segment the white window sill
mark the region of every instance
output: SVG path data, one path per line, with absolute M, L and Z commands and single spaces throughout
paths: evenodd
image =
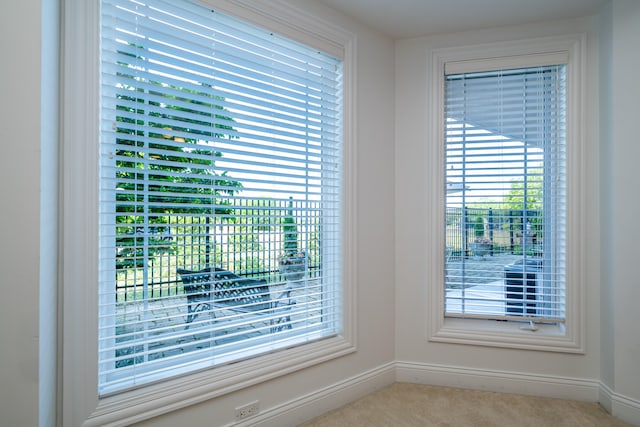
M 85 421 L 84 427 L 108 425 L 125 425 L 185 407 L 277 377 L 284 375 L 309 366 L 346 355 L 355 351 L 355 346 L 344 336 L 335 336 L 317 342 L 249 359 L 228 365 L 195 373 L 120 393 L 100 399 L 94 411 Z
M 453 343 L 497 347 L 572 353 L 585 353 L 578 341 L 568 333 L 564 324 L 535 324 L 535 330 L 531 330 L 529 322 L 504 321 L 456 318 L 446 318 L 434 327 L 430 333 L 429 340 L 435 342 Z

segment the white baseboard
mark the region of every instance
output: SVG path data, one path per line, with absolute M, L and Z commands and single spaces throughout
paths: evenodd
M 605 384 L 601 383 L 600 386 L 600 391 L 599 402 L 610 414 L 624 421 L 633 425 L 640 426 L 640 401 L 630 398 L 614 392 Z
M 266 408 L 257 416 L 244 423 L 233 424 L 239 426 L 247 426 L 278 427 L 286 425 L 297 425 L 351 402 L 396 382 L 404 382 L 491 391 L 576 400 L 598 402 L 611 414 L 631 424 L 640 426 L 640 402 L 616 393 L 598 380 L 542 375 L 507 371 L 491 370 L 421 363 L 396 361 L 388 363 L 272 408 Z
M 530 395 L 595 402 L 599 399 L 600 382 L 596 380 L 540 375 L 524 373 L 470 368 L 410 362 L 396 362 L 396 381 L 405 382 L 463 388 Z
M 275 407 L 264 410 L 257 416 L 252 418 L 245 423 L 234 424 L 234 426 L 247 426 L 276 427 L 296 425 L 323 414 L 392 384 L 396 381 L 395 374 L 395 362 L 390 362 L 340 382 L 300 397 Z

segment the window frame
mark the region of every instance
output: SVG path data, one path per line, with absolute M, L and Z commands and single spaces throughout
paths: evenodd
M 564 222 L 564 175 L 566 84 L 565 72 L 568 55 L 545 55 L 545 65 L 511 68 L 500 59 L 488 66 L 494 70 L 466 71 L 466 67 L 475 68 L 475 61 L 446 63 L 445 72 L 447 121 L 446 130 L 447 220 L 446 313 L 448 317 L 487 318 L 539 323 L 564 322 L 564 239 L 566 226 Z M 467 296 L 465 292 L 458 294 L 448 288 L 460 282 L 466 284 L 476 276 L 497 280 L 489 270 L 514 261 L 534 266 L 536 283 L 535 303 L 518 304 L 514 300 L 514 274 L 523 274 L 521 268 L 510 265 L 510 284 L 506 294 L 498 294 L 504 283 L 487 283 L 487 294 Z M 508 215 L 512 245 L 522 245 L 522 253 L 513 258 L 513 249 L 504 251 L 501 232 Z M 488 230 L 492 246 L 490 259 L 480 256 L 483 262 L 476 264 L 479 249 L 474 243 L 485 239 Z M 526 228 L 542 235 L 516 242 L 512 233 L 526 223 Z M 468 243 L 461 248 L 472 251 L 474 258 L 450 253 L 456 244 L 462 244 L 466 239 Z M 513 195 L 514 181 L 533 192 L 532 196 L 518 197 Z M 499 196 L 499 190 L 508 192 L 506 200 L 492 202 L 488 212 L 482 204 Z M 494 171 L 497 163 L 508 170 L 510 183 L 503 182 L 500 171 Z M 527 268 L 527 287 L 522 289 L 530 302 L 531 271 Z M 463 184 L 450 195 L 448 190 L 452 182 Z M 520 126 L 502 117 L 521 117 Z M 457 223 L 450 230 L 450 215 L 455 215 Z M 518 214 L 506 213 L 506 209 L 522 211 Z M 508 254 L 510 259 L 492 258 Z M 502 310 L 493 304 L 504 303 Z M 538 183 L 542 194 L 537 194 Z M 486 192 L 482 197 L 476 191 Z M 481 307 L 485 301 L 490 307 Z M 485 217 L 489 226 L 487 231 Z
M 354 35 L 343 29 L 302 12 L 279 0 L 266 3 L 257 0 L 244 0 L 240 2 L 226 2 L 222 0 L 200 0 L 203 4 L 343 59 L 343 143 L 342 246 L 343 268 L 342 276 L 343 334 L 286 350 L 252 358 L 236 363 L 185 375 L 102 398 L 98 398 L 98 318 L 98 225 L 99 85 L 100 37 L 99 0 L 65 0 L 62 35 L 63 46 L 62 85 L 61 210 L 61 333 L 60 346 L 62 354 L 62 422 L 66 425 L 85 425 L 126 424 L 139 421 L 251 386 L 356 351 L 355 308 L 355 286 L 357 282 L 355 266 L 356 216 L 354 105 L 356 44 Z
M 428 178 L 428 204 L 434 207 L 428 226 L 428 237 L 432 244 L 428 245 L 428 315 L 427 340 L 437 342 L 572 353 L 584 353 L 584 304 L 583 279 L 585 252 L 578 237 L 584 235 L 585 225 L 584 217 L 586 196 L 584 182 L 585 167 L 583 131 L 584 124 L 582 99 L 585 83 L 585 35 L 578 34 L 566 36 L 491 43 L 479 45 L 435 49 L 429 52 L 430 76 L 428 81 L 430 114 L 428 119 L 429 125 L 428 163 L 430 167 Z M 498 62 L 501 68 L 511 69 L 539 65 L 549 65 L 559 55 L 568 55 L 567 70 L 567 210 L 566 319 L 565 323 L 539 325 L 535 331 L 523 326 L 522 322 L 444 317 L 444 293 L 445 237 L 444 228 L 445 178 L 444 174 L 445 138 L 444 103 L 445 65 L 455 63 L 470 71 L 495 69 Z
M 187 0 L 169 5 L 157 0 L 150 0 L 146 5 L 128 0 L 102 0 L 101 171 L 101 253 L 100 316 L 101 396 L 170 377 L 325 338 L 342 331 L 338 289 L 341 285 L 339 247 L 341 243 L 338 199 L 341 195 L 342 60 L 221 12 Z M 243 283 L 253 283 L 262 303 L 235 300 L 237 309 L 253 313 L 239 317 L 237 312 L 207 305 L 216 321 L 211 323 L 208 315 L 188 315 L 189 332 L 183 323 L 188 299 L 171 295 L 187 280 L 175 273 L 178 268 L 194 271 L 215 266 L 245 277 Z M 306 251 L 310 280 L 295 284 L 295 299 L 275 300 L 290 295 L 278 270 L 278 259 L 292 242 Z M 241 229 L 244 218 L 250 224 L 249 215 L 269 215 L 268 223 L 277 224 L 286 205 L 286 218 L 297 223 L 293 238 L 284 226 L 245 232 Z M 230 342 L 216 341 L 225 321 L 250 327 L 260 335 L 237 337 Z M 236 239 L 248 232 L 269 244 L 244 248 Z M 253 201 L 279 207 L 271 212 L 250 210 Z M 168 301 L 175 314 L 155 310 L 153 305 Z M 144 316 L 120 316 L 122 311 L 141 310 L 145 303 Z M 156 226 L 167 232 L 170 239 L 153 237 Z M 162 347 L 169 341 L 182 350 L 163 352 Z M 272 165 L 269 176 L 261 173 L 261 166 Z M 167 290 L 158 289 L 158 282 L 167 280 Z M 251 266 L 245 261 L 260 263 L 259 273 Z M 271 319 L 280 322 L 278 329 L 268 326 Z M 251 116 L 256 111 L 274 121 Z M 302 180 L 288 180 L 300 170 Z M 273 189 L 267 189 L 258 181 L 271 182 Z M 196 344 L 183 334 L 198 336 Z M 215 105 L 216 113 L 209 116 L 211 103 Z M 211 207 L 220 202 L 228 207 Z M 243 160 L 233 159 L 241 152 Z

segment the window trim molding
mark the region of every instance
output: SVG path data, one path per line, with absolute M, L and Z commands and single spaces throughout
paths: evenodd
M 428 180 L 428 204 L 434 207 L 428 223 L 427 240 L 435 243 L 427 246 L 428 272 L 427 282 L 428 310 L 427 340 L 436 342 L 571 353 L 585 353 L 584 320 L 585 302 L 583 289 L 585 262 L 585 250 L 579 239 L 585 232 L 586 189 L 584 185 L 585 166 L 584 143 L 584 110 L 582 95 L 586 88 L 586 34 L 578 34 L 513 41 L 434 49 L 427 52 L 430 74 L 428 85 L 428 104 L 430 108 L 427 159 L 429 165 Z M 537 331 L 522 329 L 519 322 L 498 322 L 489 320 L 444 318 L 444 228 L 444 140 L 444 72 L 446 64 L 454 63 L 458 66 L 468 66 L 471 62 L 490 65 L 503 64 L 503 69 L 522 65 L 539 64 L 545 65 L 545 59 L 558 57 L 568 54 L 567 71 L 567 189 L 567 209 L 566 322 L 562 325 L 540 325 Z
M 98 250 L 99 60 L 99 0 L 65 0 L 62 33 L 62 91 L 61 202 L 61 325 L 59 343 L 61 358 L 61 416 L 63 425 L 127 425 L 257 384 L 307 367 L 334 359 L 356 351 L 356 233 L 356 136 L 355 113 L 356 39 L 353 34 L 294 8 L 290 4 L 277 0 L 265 6 L 260 0 L 243 0 L 236 2 L 217 0 L 201 0 L 206 4 L 343 59 L 343 250 L 343 333 L 337 336 L 216 368 L 190 374 L 98 399 L 98 323 L 97 316 L 98 288 Z

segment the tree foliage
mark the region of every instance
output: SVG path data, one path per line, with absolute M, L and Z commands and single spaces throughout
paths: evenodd
M 284 254 L 285 257 L 293 257 L 298 256 L 298 230 L 296 222 L 293 213 L 293 205 L 292 200 L 289 200 L 288 210 L 286 215 L 282 221 L 283 222 L 284 240 L 283 244 Z
M 119 269 L 143 266 L 150 258 L 167 253 L 175 253 L 177 247 L 171 242 L 168 215 L 199 215 L 232 219 L 233 208 L 228 200 L 242 187 L 240 182 L 228 177 L 227 172 L 216 170 L 215 161 L 223 155 L 209 147 L 207 141 L 217 138 L 233 138 L 233 120 L 222 105 L 223 98 L 214 95 L 211 85 L 199 82 L 200 89 L 182 87 L 160 81 L 141 81 L 132 71 L 130 64 L 120 63 L 122 71 L 117 75 L 122 83 L 118 85 L 116 155 L 116 264 Z M 126 53 L 133 63 L 144 61 L 142 47 L 136 46 L 136 54 Z
M 504 198 L 504 207 L 515 210 L 530 209 L 540 209 L 543 198 L 543 173 L 542 169 L 535 169 L 528 173 L 526 181 L 521 179 L 511 181 L 511 187 L 508 194 Z

